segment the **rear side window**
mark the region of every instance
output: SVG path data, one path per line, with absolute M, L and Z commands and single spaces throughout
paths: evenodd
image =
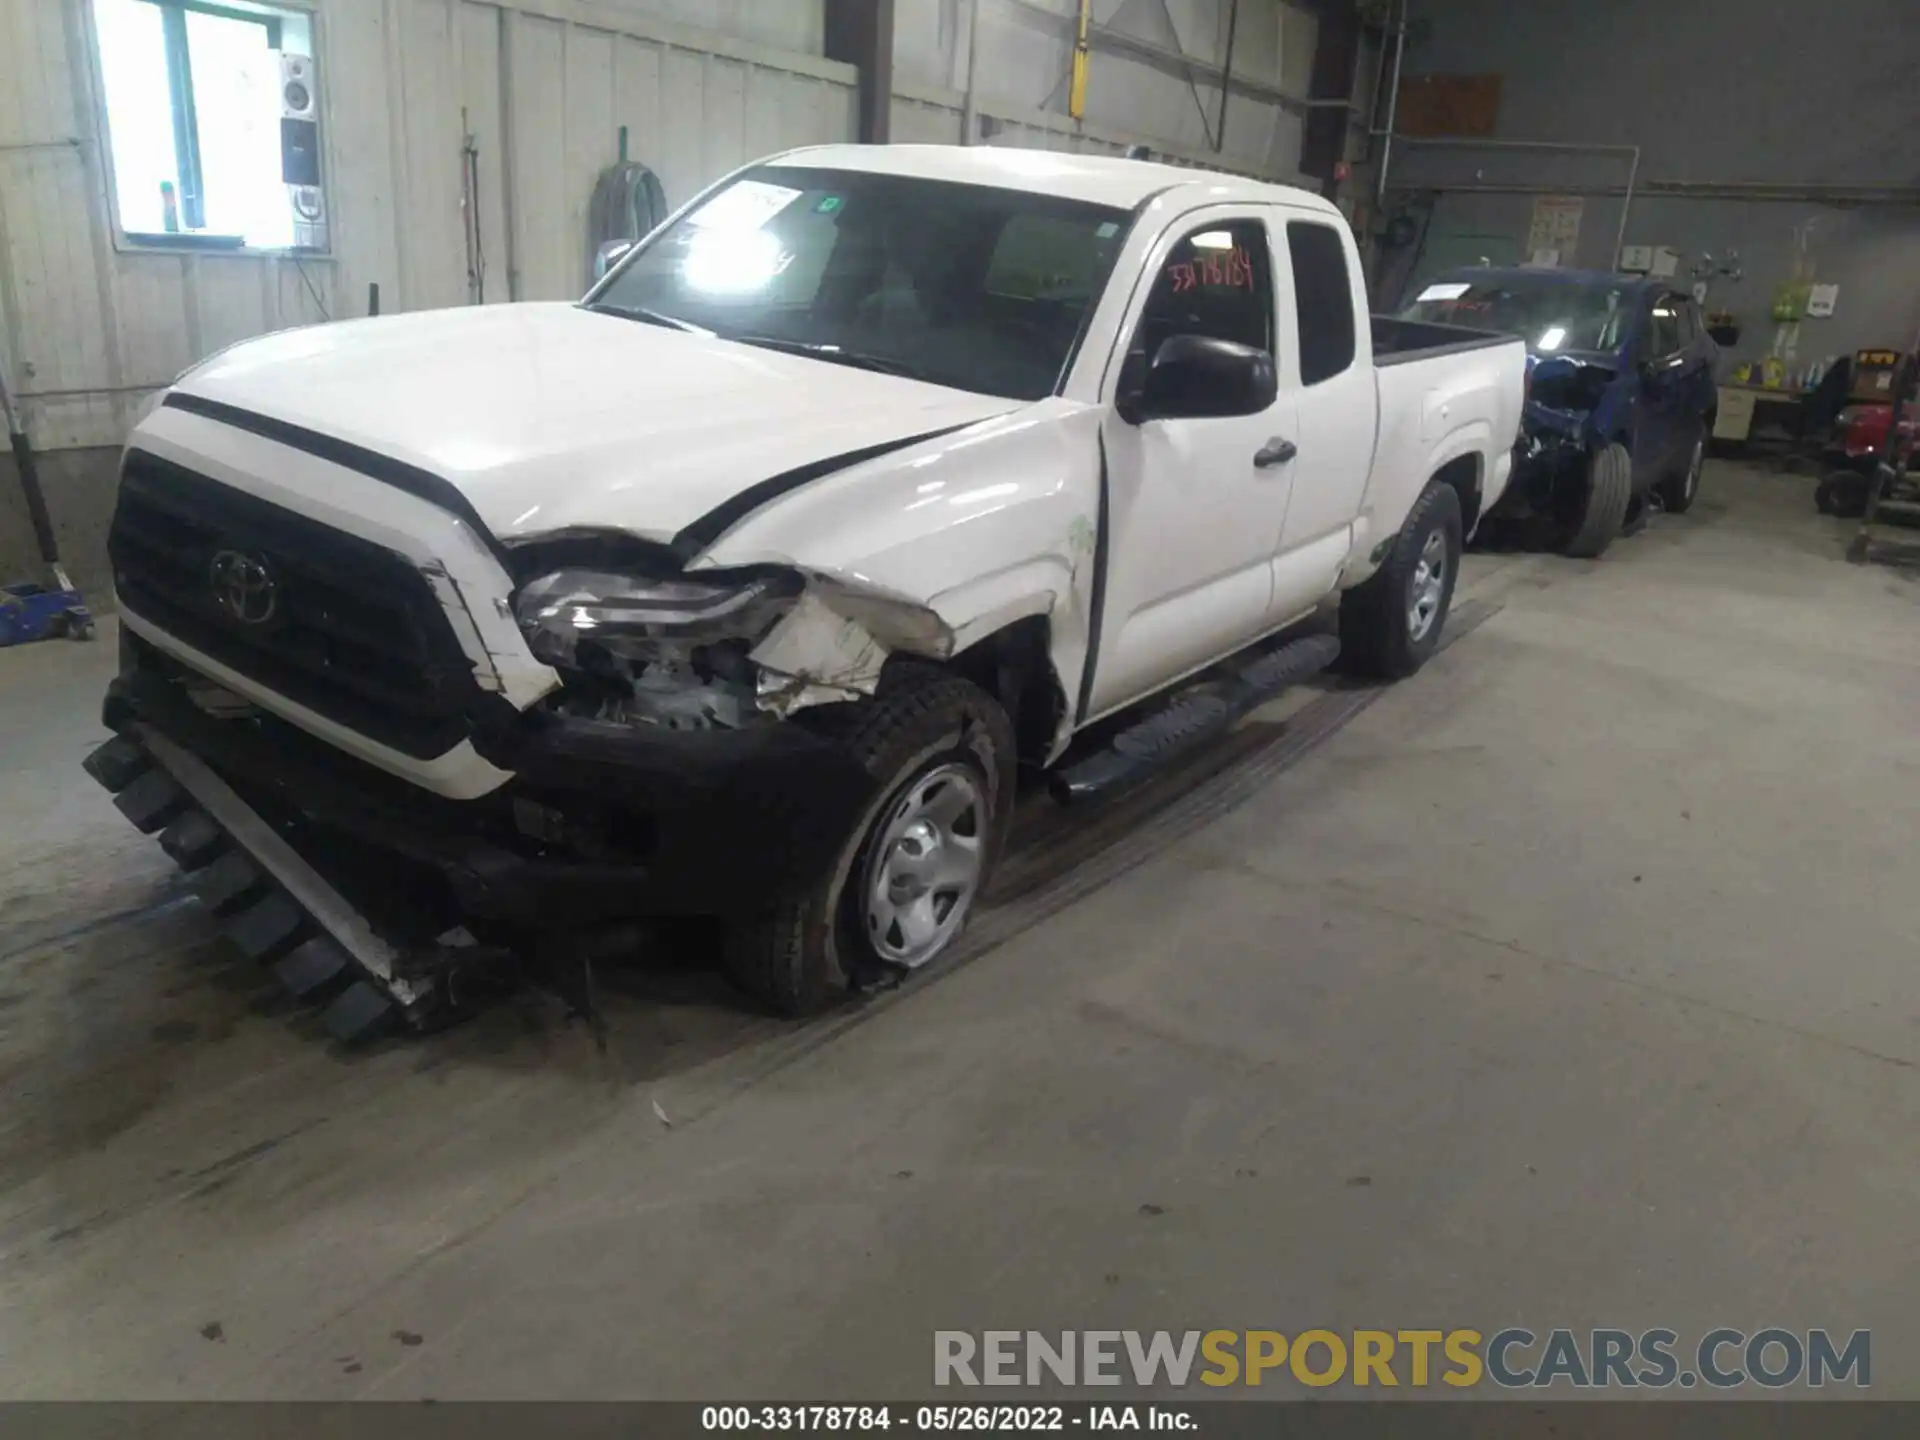
M 1286 227 L 1294 277 L 1296 312 L 1303 384 L 1311 386 L 1348 370 L 1355 357 L 1355 329 L 1352 293 L 1345 249 L 1340 232 L 1329 225 L 1291 220 Z

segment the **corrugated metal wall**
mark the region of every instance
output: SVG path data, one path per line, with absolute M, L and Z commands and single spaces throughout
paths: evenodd
M 673 204 L 751 157 L 795 145 L 851 138 L 856 73 L 819 55 L 678 25 L 669 0 L 501 0 L 321 0 L 314 5 L 334 253 L 300 260 L 260 255 L 132 253 L 117 247 L 109 212 L 83 0 L 0 0 L 0 358 L 22 393 L 35 442 L 45 449 L 118 444 L 142 392 L 229 342 L 275 328 L 364 313 L 369 282 L 380 284 L 384 310 L 465 304 L 469 286 L 461 198 L 462 111 L 478 145 L 487 299 L 577 296 L 588 282 L 587 209 L 596 174 L 617 158 L 617 127 L 629 126 L 631 154 L 657 170 Z M 819 36 L 819 0 L 766 0 L 739 21 L 745 34 Z
M 1268 178 L 1290 179 L 1297 171 L 1319 20 L 1306 9 L 1277 0 L 1095 0 L 1089 15 L 1095 28 L 1084 125 L 1076 126 L 1067 113 L 1077 0 L 981 0 L 979 25 L 971 24 L 975 0 L 896 0 L 894 140 L 959 141 L 961 92 L 972 69 L 978 110 L 993 126 L 992 142 L 1107 152 L 1143 140 L 1162 158 Z M 1223 135 L 1214 135 L 1222 109 L 1218 76 L 1226 61 L 1228 21 L 1236 15 L 1232 51 L 1233 90 Z M 980 53 L 969 62 L 969 40 L 977 40 Z
M 992 132 L 984 143 L 1092 154 L 1122 154 L 1135 143 L 1149 144 L 1155 162 L 1208 169 L 1317 188 L 1317 183 L 1293 170 L 1258 166 L 1236 157 L 1167 143 L 1161 138 L 1033 111 L 1017 111 L 997 99 L 976 99 L 977 115 Z M 896 78 L 890 118 L 893 143 L 958 144 L 963 132 L 964 92 L 940 89 Z
M 1500 74 L 1499 139 L 1642 146 L 1626 234 L 1619 236 L 1626 156 L 1396 146 L 1389 179 L 1406 198 L 1439 191 L 1418 254 L 1400 253 L 1393 280 L 1425 278 L 1452 252 L 1495 238 L 1522 250 L 1536 195 L 1582 194 L 1584 214 L 1571 264 L 1613 266 L 1615 242 L 1674 248 L 1684 277 L 1706 256 L 1739 254 L 1742 277 L 1712 276 L 1708 304 L 1740 317 L 1743 332 L 1728 361 L 1766 356 L 1777 337 L 1770 310 L 1776 287 L 1792 279 L 1796 263 L 1812 263 L 1817 279 L 1841 286 L 1835 313 L 1797 327 L 1795 365 L 1871 346 L 1908 347 L 1920 320 L 1920 139 L 1913 91 L 1920 68 L 1920 11 L 1911 0 L 1857 0 L 1815 12 L 1788 0 L 1616 0 L 1605 6 L 1585 0 L 1452 0 L 1422 6 L 1424 43 L 1409 49 L 1407 74 Z M 1701 61 L 1734 52 L 1740 63 L 1715 65 L 1707 84 Z M 1390 280 L 1380 299 L 1392 304 L 1402 289 Z M 1624 76 L 1633 76 L 1631 103 L 1621 103 Z

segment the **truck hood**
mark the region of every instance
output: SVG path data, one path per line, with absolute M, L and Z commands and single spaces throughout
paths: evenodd
M 229 349 L 183 377 L 176 390 L 317 431 L 431 471 L 459 488 L 494 535 L 506 541 L 573 528 L 613 529 L 664 541 L 742 492 L 783 473 L 1003 414 L 1023 403 L 685 333 L 563 304 L 530 303 L 415 313 L 286 331 Z

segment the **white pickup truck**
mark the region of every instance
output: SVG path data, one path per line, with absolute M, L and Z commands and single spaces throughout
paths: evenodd
M 134 823 L 158 833 L 238 939 L 303 993 L 350 987 L 333 1005 L 347 1029 L 392 1003 L 417 1020 L 447 1003 L 464 957 L 535 948 L 665 912 L 724 916 L 731 973 L 767 1005 L 802 1012 L 881 972 L 924 966 L 960 931 L 1005 839 L 1019 766 L 1056 769 L 1057 794 L 1099 790 L 1334 658 L 1385 677 L 1414 671 L 1439 642 L 1465 537 L 1506 486 L 1523 396 L 1521 341 L 1369 317 L 1354 240 L 1335 207 L 1304 191 L 1138 161 L 992 148 L 830 146 L 785 153 L 721 180 L 622 258 L 581 304 L 518 304 L 397 316 L 285 332 L 232 347 L 180 377 L 131 434 L 110 541 L 126 652 L 105 708 L 116 737 L 88 762 Z M 1339 639 L 1296 631 L 1340 594 Z

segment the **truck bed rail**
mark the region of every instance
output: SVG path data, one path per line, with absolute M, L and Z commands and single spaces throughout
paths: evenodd
M 1518 337 L 1459 326 L 1409 320 L 1376 314 L 1370 317 L 1375 365 L 1387 366 L 1514 343 Z

